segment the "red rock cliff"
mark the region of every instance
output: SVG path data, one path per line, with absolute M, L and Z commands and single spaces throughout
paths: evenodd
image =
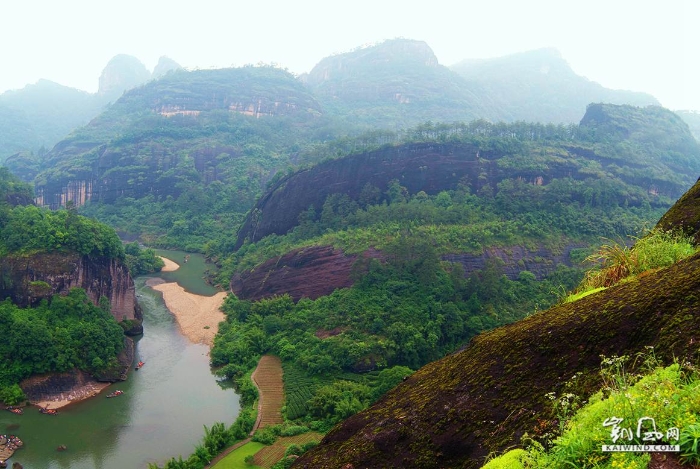
M 73 287 L 83 288 L 91 300 L 96 304 L 102 296 L 109 299 L 111 312 L 116 321 L 142 319 L 140 309 L 136 301 L 134 284 L 126 266 L 120 261 L 116 259 L 100 258 L 94 259 L 76 254 L 55 253 L 24 256 L 7 256 L 0 264 L 0 298 L 11 298 L 14 303 L 23 307 L 37 302 L 54 294 L 66 293 Z M 141 333 L 139 326 L 131 333 Z

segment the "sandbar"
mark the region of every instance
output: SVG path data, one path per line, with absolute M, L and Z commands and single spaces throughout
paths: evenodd
M 165 264 L 165 265 L 161 270 L 161 272 L 170 272 L 179 269 L 180 265 L 173 261 L 167 258 L 161 256 L 160 258 L 162 259 Z
M 30 403 L 40 408 L 53 409 L 58 409 L 73 403 L 79 402 L 97 395 L 112 384 L 108 382 L 101 382 L 93 381 L 74 388 L 64 393 L 57 395 L 56 399 L 36 401 Z
M 203 296 L 190 293 L 178 284 L 174 282 L 154 284 L 156 282 L 147 282 L 153 289 L 162 293 L 165 304 L 168 309 L 174 316 L 184 336 L 193 343 L 202 343 L 211 347 L 218 330 L 218 323 L 225 320 L 224 314 L 220 309 L 228 292 L 220 292 L 212 296 Z

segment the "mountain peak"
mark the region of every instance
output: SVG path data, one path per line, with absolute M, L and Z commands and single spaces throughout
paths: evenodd
M 369 69 L 373 70 L 396 66 L 413 66 L 434 67 L 438 66 L 438 61 L 432 49 L 423 41 L 398 38 L 366 47 L 362 47 L 349 52 L 324 58 L 312 69 L 308 76 L 308 84 L 317 85 L 329 80 L 336 80 L 363 73 Z
M 172 59 L 166 56 L 161 56 L 159 59 L 157 64 L 154 69 L 152 74 L 152 78 L 156 79 L 161 77 L 171 71 L 175 70 L 179 70 L 183 68 L 181 65 Z
M 124 91 L 142 84 L 149 80 L 151 75 L 142 62 L 138 59 L 132 56 L 124 54 L 119 54 L 112 58 L 105 67 L 99 79 L 99 87 L 98 94 L 103 95 L 109 95 L 117 97 Z

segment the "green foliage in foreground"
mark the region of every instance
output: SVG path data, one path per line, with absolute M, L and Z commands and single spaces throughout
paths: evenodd
M 29 254 L 39 252 L 76 252 L 80 254 L 97 257 L 124 258 L 124 249 L 122 243 L 113 229 L 97 221 L 78 215 L 73 209 L 52 211 L 31 206 L 18 206 L 8 211 L 0 220 L 0 255 L 15 254 Z
M 597 252 L 585 259 L 596 263 L 600 266 L 587 272 L 584 279 L 577 289 L 577 293 L 566 300 L 573 301 L 579 298 L 584 294 L 612 286 L 634 276 L 639 275 L 651 270 L 666 267 L 692 255 L 697 251 L 692 236 L 687 236 L 680 232 L 664 231 L 656 228 L 640 239 L 631 247 L 615 242 L 602 245 Z
M 63 372 L 76 368 L 91 372 L 100 372 L 115 364 L 117 355 L 123 348 L 123 331 L 107 310 L 93 304 L 82 289 L 72 289 L 67 296 L 55 295 L 48 301 L 44 300 L 36 308 L 20 308 L 6 300 L 0 303 L 0 328 L 3 332 L 3 339 L 0 344 L 0 399 L 9 404 L 14 404 L 23 399 L 17 383 L 31 375 L 50 372 Z
M 690 465 L 700 464 L 700 420 L 700 378 L 693 368 L 683 368 L 678 363 L 665 368 L 658 368 L 632 385 L 630 376 L 624 374 L 624 362 L 627 357 L 617 357 L 603 361 L 608 370 L 602 370 L 606 388 L 597 394 L 566 423 L 564 432 L 553 443 L 549 450 L 534 442 L 526 451 L 519 449 L 511 451 L 489 462 L 483 468 L 488 469 L 560 468 L 565 467 L 590 468 L 648 468 L 649 453 L 602 453 L 601 446 L 614 444 L 611 435 L 612 426 L 603 426 L 603 422 L 613 417 L 621 418 L 620 428 L 632 428 L 631 433 L 624 432 L 616 444 L 679 444 L 681 448 L 681 460 Z M 651 417 L 662 436 L 652 442 L 642 440 L 646 432 L 652 431 L 651 422 L 647 420 L 639 438 L 637 432 L 638 420 L 644 417 Z M 677 428 L 679 432 L 678 438 L 667 437 L 666 432 L 672 428 Z

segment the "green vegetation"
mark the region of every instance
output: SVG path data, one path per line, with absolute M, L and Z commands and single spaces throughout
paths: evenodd
M 67 296 L 55 295 L 48 301 L 43 299 L 36 308 L 19 308 L 7 300 L 0 302 L 0 320 L 3 337 L 0 347 L 0 399 L 8 404 L 16 404 L 24 398 L 17 384 L 30 375 L 51 372 L 64 372 L 76 368 L 93 373 L 102 372 L 116 365 L 116 357 L 123 348 L 123 330 L 114 320 L 106 308 L 95 306 L 81 289 L 73 289 Z
M 4 217 L 0 221 L 0 256 L 11 254 L 26 255 L 42 252 L 73 252 L 94 257 L 124 258 L 124 247 L 113 229 L 99 222 L 79 215 L 73 210 L 66 210 L 52 211 L 31 206 L 17 206 L 6 212 Z
M 665 444 L 679 444 L 681 460 L 690 465 L 700 463 L 700 436 L 698 418 L 700 411 L 700 378 L 692 366 L 676 364 L 664 368 L 660 367 L 637 381 L 639 375 L 631 375 L 625 368 L 626 357 L 615 357 L 603 360 L 604 389 L 590 398 L 587 404 L 563 423 L 564 431 L 546 448 L 526 437 L 530 444 L 526 451 L 519 449 L 511 451 L 485 465 L 485 469 L 507 468 L 511 469 L 576 467 L 583 468 L 613 468 L 620 467 L 646 469 L 650 459 L 649 453 L 605 453 L 601 451 L 602 445 L 622 444 L 626 445 Z M 673 428 L 679 429 L 678 435 L 668 437 L 667 431 Z M 613 432 L 613 423 L 619 430 L 615 439 Z M 641 418 L 643 423 L 641 432 L 636 429 Z M 660 432 L 651 436 L 651 440 L 644 439 L 651 432 Z M 562 396 L 554 399 L 559 402 L 566 397 Z
M 585 295 L 617 284 L 633 276 L 644 274 L 651 270 L 666 267 L 692 255 L 697 251 L 692 238 L 680 232 L 667 232 L 656 228 L 640 239 L 631 247 L 618 243 L 603 244 L 597 252 L 588 257 L 587 261 L 593 262 L 599 266 L 587 272 L 583 281 L 577 289 L 577 293 L 566 300 L 573 301 Z
M 285 381 L 288 386 L 287 417 L 332 424 L 364 408 L 418 367 L 445 355 L 480 332 L 515 320 L 556 299 L 553 288 L 568 275 L 569 283 L 579 278 L 560 271 L 553 281 L 536 282 L 534 276 L 526 272 L 513 282 L 502 275 L 499 264 L 493 263 L 466 278 L 459 266 L 441 262 L 430 243 L 411 237 L 401 237 L 385 248 L 389 257 L 385 263 L 370 259 L 365 273 L 351 289 L 342 289 L 313 301 L 304 298 L 296 303 L 287 295 L 252 302 L 239 300 L 230 294 L 223 305 L 228 320 L 221 325 L 210 357 L 219 374 L 229 377 L 239 376 L 253 367 L 262 354 L 271 353 L 281 357 L 285 367 Z M 377 374 L 351 378 L 352 374 L 365 373 L 377 369 Z
M 221 422 L 215 423 L 210 430 L 205 426 L 205 434 L 202 444 L 196 446 L 195 451 L 184 461 L 180 455 L 177 459 L 173 458 L 164 465 L 162 469 L 202 469 L 209 464 L 210 460 L 237 441 L 247 438 L 249 433 L 252 429 L 255 422 L 256 414 L 252 407 L 251 403 L 243 403 L 239 415 L 234 423 L 228 428 Z M 149 464 L 149 469 L 160 469 L 157 464 Z
M 162 259 L 158 256 L 156 254 L 155 250 L 148 248 L 142 249 L 137 242 L 125 244 L 125 263 L 129 269 L 131 276 L 134 277 L 141 275 L 157 272 L 161 270 L 165 265 Z
M 214 466 L 218 469 L 254 469 L 258 467 L 249 462 L 258 451 L 265 446 L 264 444 L 255 442 L 250 442 L 233 451 Z

